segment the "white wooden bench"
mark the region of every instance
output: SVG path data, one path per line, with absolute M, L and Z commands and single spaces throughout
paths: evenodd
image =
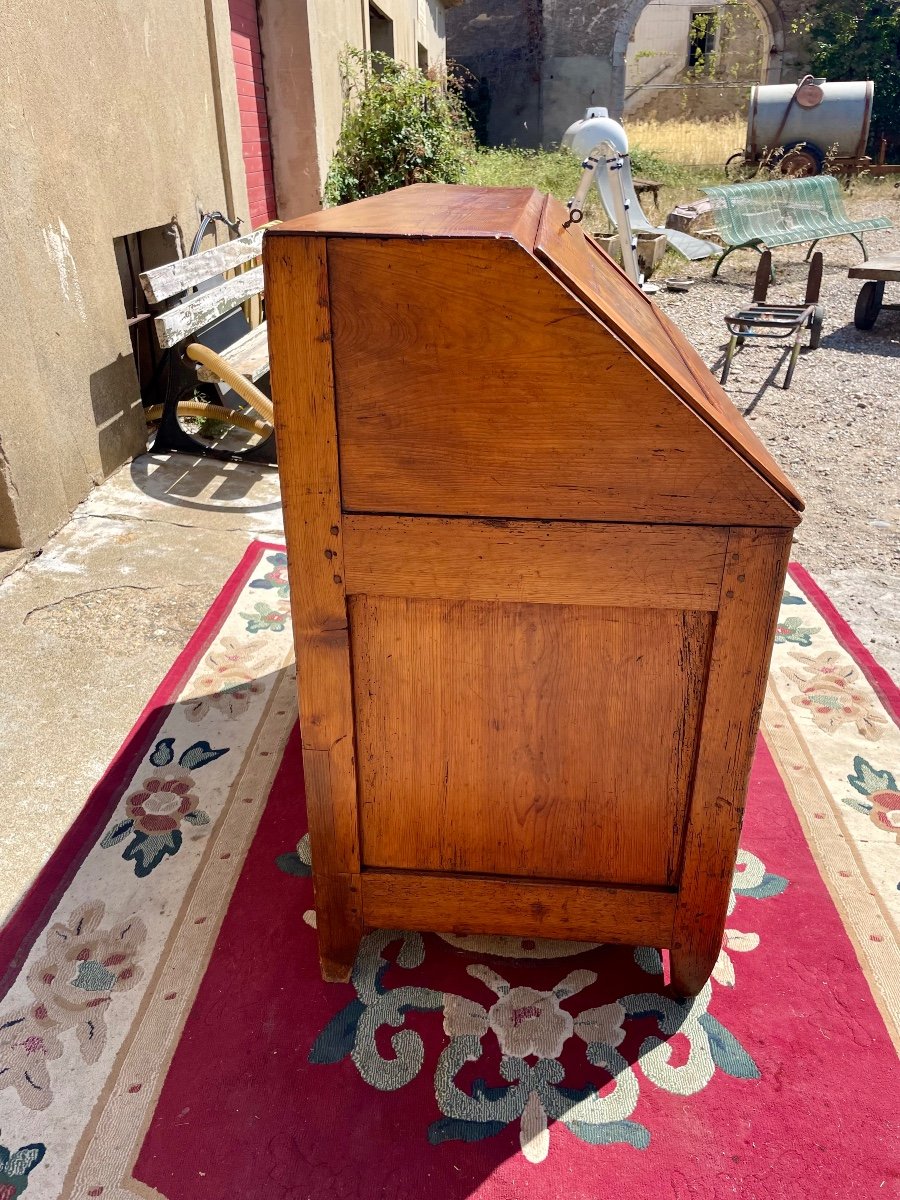
M 148 420 L 160 419 L 153 449 L 198 452 L 226 459 L 256 458 L 271 462 L 274 451 L 272 402 L 256 384 L 269 372 L 267 327 L 262 315 L 263 269 L 260 260 L 264 227 L 252 233 L 142 273 L 139 280 L 153 312 L 157 343 L 171 358 L 165 402 L 148 410 Z M 237 428 L 253 435 L 256 443 L 241 449 L 202 442 L 184 427 L 207 420 Z M 251 326 L 249 309 L 256 307 L 257 324 Z M 232 395 L 223 396 L 223 388 L 231 389 Z

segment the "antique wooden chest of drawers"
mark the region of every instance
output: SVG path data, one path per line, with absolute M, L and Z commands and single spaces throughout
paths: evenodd
M 719 951 L 778 604 L 801 500 L 683 336 L 567 216 L 564 205 L 531 191 L 421 185 L 283 224 L 265 237 L 267 311 L 297 653 L 303 751 L 322 970 L 326 979 L 346 979 L 365 928 L 387 927 L 648 944 L 671 949 L 672 984 L 685 995 L 703 987 Z

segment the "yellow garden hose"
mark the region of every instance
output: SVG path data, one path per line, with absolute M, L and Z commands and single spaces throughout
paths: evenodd
M 267 438 L 272 432 L 271 426 L 244 413 L 221 406 L 194 400 L 186 400 L 178 402 L 177 411 L 179 415 L 191 416 L 225 422 Z M 160 404 L 148 408 L 145 413 L 146 421 L 151 422 L 161 419 L 164 407 Z
M 274 422 L 274 411 L 271 401 L 247 379 L 236 371 L 218 354 L 207 347 L 197 343 L 187 345 L 186 354 L 191 360 L 200 363 L 209 369 L 257 411 L 271 426 Z

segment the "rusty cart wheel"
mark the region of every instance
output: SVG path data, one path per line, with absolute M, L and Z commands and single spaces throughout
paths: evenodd
M 726 160 L 724 168 L 726 176 L 729 180 L 737 182 L 752 178 L 758 172 L 758 165 L 748 160 L 743 150 L 733 154 Z
M 855 307 L 854 322 L 856 328 L 862 330 L 872 330 L 881 308 L 884 291 L 884 281 L 869 281 L 864 284 L 859 293 Z
M 809 349 L 817 349 L 820 344 L 825 314 L 825 308 L 821 305 L 816 305 L 813 315 L 810 322 L 810 334 Z
M 807 177 L 821 174 L 826 156 L 815 143 L 805 142 L 787 144 L 781 151 L 775 151 L 770 160 L 771 166 L 781 174 L 794 177 Z

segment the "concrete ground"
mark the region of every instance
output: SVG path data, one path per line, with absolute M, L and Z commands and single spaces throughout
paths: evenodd
M 36 559 L 14 550 L 0 555 L 0 571 L 11 571 L 0 585 L 0 625 L 3 631 L 3 654 L 0 660 L 0 780 L 0 922 L 16 904 L 78 812 L 145 705 L 253 538 L 283 540 L 278 474 L 272 467 L 221 463 L 179 455 L 144 455 L 121 469 L 93 492 Z

